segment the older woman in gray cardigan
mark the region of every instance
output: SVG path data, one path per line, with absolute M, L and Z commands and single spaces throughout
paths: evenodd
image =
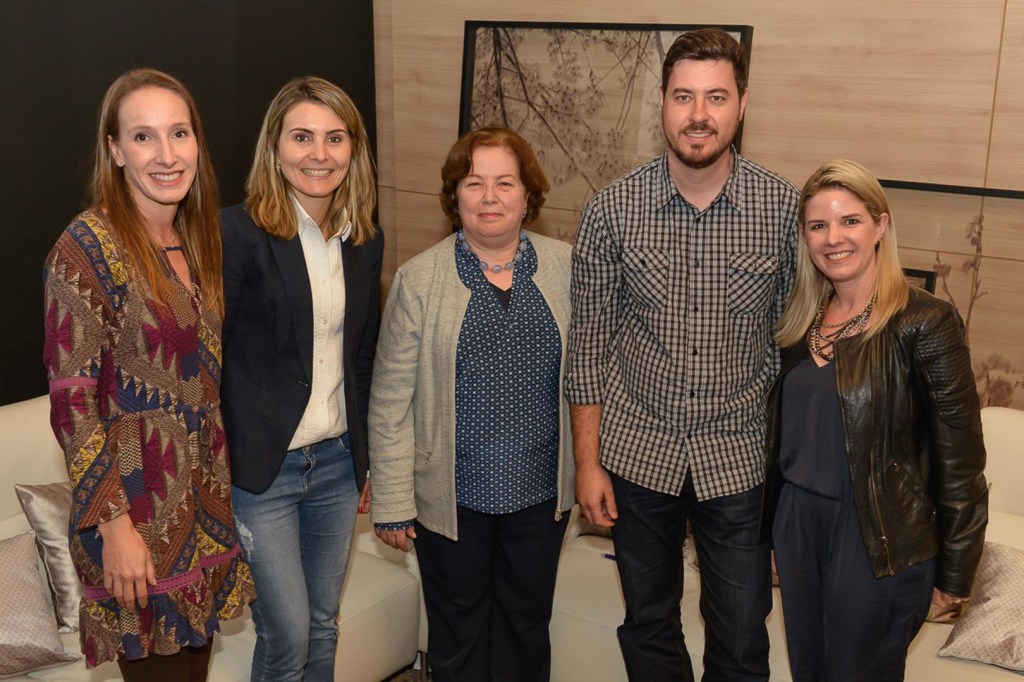
M 454 145 L 442 169 L 442 206 L 459 231 L 399 268 L 386 303 L 372 387 L 369 422 L 374 521 L 377 533 L 388 545 L 407 551 L 415 538 L 429 624 L 429 649 L 434 680 L 548 680 L 550 668 L 549 622 L 559 553 L 573 497 L 573 469 L 568 408 L 561 394 L 569 313 L 570 246 L 521 229 L 537 217 L 549 185 L 531 148 L 515 131 L 491 127 L 467 134 Z

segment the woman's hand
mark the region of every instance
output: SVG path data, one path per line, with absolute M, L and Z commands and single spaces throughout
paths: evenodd
M 957 597 L 944 592 L 937 588 L 933 588 L 932 603 L 938 606 L 945 608 L 966 603 L 970 597 Z
M 939 622 L 953 622 L 959 617 L 969 598 L 957 597 L 944 592 L 934 587 L 931 602 L 928 619 Z
M 104 587 L 117 601 L 123 607 L 135 609 L 137 604 L 139 608 L 146 608 L 148 601 L 148 586 L 156 586 L 155 570 L 148 548 L 143 539 L 134 526 L 128 514 L 123 514 L 111 520 L 98 525 L 98 529 L 103 540 L 102 559 L 104 574 Z
M 416 534 L 414 526 L 410 526 L 403 530 L 388 530 L 376 529 L 375 533 L 383 542 L 393 548 L 400 550 L 407 553 L 412 546 L 408 543 L 409 539 L 416 539 Z
M 357 512 L 360 514 L 370 513 L 372 500 L 371 483 L 369 475 L 367 476 L 364 487 L 360 495 Z

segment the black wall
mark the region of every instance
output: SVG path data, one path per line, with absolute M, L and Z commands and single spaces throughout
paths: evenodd
M 151 66 L 178 76 L 196 96 L 220 184 L 223 205 L 240 202 L 263 112 L 276 91 L 292 76 L 315 74 L 337 83 L 353 98 L 366 121 L 374 148 L 376 142 L 372 0 L 84 0 L 0 0 L 0 347 L 0 405 L 42 394 L 47 390 L 42 360 L 42 261 L 64 227 L 84 207 L 100 103 L 107 87 L 121 73 L 136 66 Z

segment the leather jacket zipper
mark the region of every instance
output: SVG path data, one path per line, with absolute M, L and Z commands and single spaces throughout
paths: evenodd
M 875 515 L 880 532 L 881 548 L 885 563 L 886 570 L 890 576 L 895 575 L 891 562 L 886 531 L 879 502 L 879 497 L 876 485 L 876 453 L 873 451 L 868 453 L 869 467 L 869 488 Z M 843 370 L 839 345 L 840 341 L 837 345 L 833 362 L 836 362 L 836 383 L 837 391 L 841 397 L 845 388 L 842 384 Z M 847 461 L 852 479 L 854 473 L 850 457 L 851 450 L 848 433 L 846 437 Z M 840 398 L 840 409 L 844 426 L 844 432 L 848 422 L 844 403 Z
M 875 484 L 875 467 L 876 461 L 875 452 L 869 452 L 871 493 L 874 508 L 881 535 L 882 550 L 888 575 L 893 576 L 895 573 L 891 564 L 887 536 L 878 499 L 878 493 Z

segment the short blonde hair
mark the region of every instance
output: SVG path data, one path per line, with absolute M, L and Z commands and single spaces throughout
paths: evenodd
M 806 224 L 806 206 L 809 199 L 821 192 L 830 189 L 841 189 L 849 192 L 861 200 L 874 221 L 880 221 L 882 214 L 889 214 L 889 225 L 877 246 L 876 299 L 872 314 L 871 327 L 864 333 L 867 339 L 881 331 L 892 317 L 906 306 L 909 295 L 909 286 L 899 261 L 895 224 L 887 197 L 882 187 L 868 169 L 855 161 L 836 159 L 821 166 L 808 179 L 801 192 L 798 212 L 801 234 L 798 245 L 795 284 L 787 305 L 778 323 L 775 339 L 782 348 L 794 345 L 804 338 L 819 307 L 827 300 L 833 289 L 831 282 L 818 270 L 811 259 L 803 234 Z
M 358 246 L 372 238 L 376 230 L 372 218 L 376 203 L 374 168 L 364 121 L 352 100 L 341 88 L 321 78 L 306 76 L 294 78 L 284 85 L 271 102 L 265 115 L 256 146 L 253 164 L 247 180 L 245 205 L 253 221 L 270 234 L 289 240 L 297 234 L 298 225 L 293 205 L 289 196 L 289 185 L 280 169 L 278 161 L 278 145 L 286 114 L 301 102 L 311 102 L 325 106 L 341 120 L 348 129 L 352 145 L 352 157 L 347 175 L 335 192 L 321 227 L 332 235 L 342 228 L 341 221 L 346 214 L 352 222 L 351 243 Z

